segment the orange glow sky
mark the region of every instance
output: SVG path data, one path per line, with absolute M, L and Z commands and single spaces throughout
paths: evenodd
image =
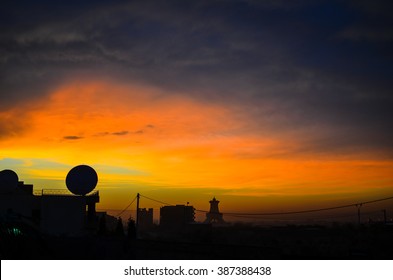
M 368 157 L 358 153 L 347 156 L 319 153 L 299 153 L 303 144 L 302 132 L 280 133 L 267 129 L 261 133 L 253 133 L 252 123 L 246 114 L 233 105 L 227 107 L 212 103 L 205 103 L 174 93 L 169 97 L 157 89 L 105 81 L 70 82 L 58 87 L 45 98 L 21 107 L 1 113 L 1 118 L 16 119 L 21 115 L 26 122 L 17 124 L 24 128 L 11 137 L 1 139 L 2 167 L 15 168 L 21 180 L 35 185 L 35 189 L 65 188 L 64 179 L 70 168 L 79 164 L 88 164 L 95 168 L 99 175 L 98 189 L 101 195 L 100 209 L 123 209 L 138 192 L 173 204 L 189 202 L 199 209 L 208 209 L 208 200 L 215 195 L 221 200 L 221 209 L 229 211 L 278 211 L 328 206 L 383 197 L 391 194 L 393 182 L 393 162 L 382 158 Z M 146 200 L 141 207 L 158 207 Z

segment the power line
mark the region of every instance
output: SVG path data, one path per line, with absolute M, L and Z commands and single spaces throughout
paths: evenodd
M 195 209 L 196 212 L 208 213 L 210 211 L 203 210 Z
M 221 214 L 224 214 L 230 216 L 240 217 L 244 216 L 264 216 L 285 215 L 300 214 L 317 212 L 333 210 L 346 208 L 353 207 L 361 207 L 362 205 L 374 203 L 388 200 L 393 199 L 393 196 L 389 197 L 374 200 L 357 203 L 350 204 L 331 207 L 313 209 L 297 211 L 276 212 L 256 213 L 243 213 L 239 212 L 235 213 L 230 212 L 226 213 L 224 212 Z M 140 196 L 153 201 L 170 206 L 174 206 L 172 204 L 151 198 L 147 197 L 143 195 L 140 195 Z M 208 213 L 209 211 L 197 209 L 194 211 L 199 212 Z
M 163 204 L 170 206 L 175 206 L 172 204 L 168 203 L 158 200 L 151 198 L 148 197 L 141 194 L 140 195 L 140 196 L 150 200 L 158 203 Z
M 234 214 L 222 213 L 226 215 L 226 216 L 239 218 L 254 219 L 256 220 L 261 219 L 278 219 L 272 215 L 271 216 L 253 215 Z M 324 220 L 325 219 L 344 218 L 353 217 L 357 216 L 357 214 L 353 214 L 338 215 L 322 216 Z M 380 210 L 376 210 L 376 211 L 363 212 L 362 215 L 368 215 L 377 213 L 381 212 Z
M 126 211 L 135 201 L 137 197 L 136 195 L 133 200 L 132 200 L 130 204 L 128 204 L 126 208 L 123 210 L 117 215 L 118 217 Z
M 359 203 L 362 204 L 366 204 L 378 202 L 388 200 L 393 199 L 393 195 L 392 197 L 389 197 L 375 200 Z
M 263 216 L 280 215 L 301 214 L 306 213 L 319 212 L 324 211 L 333 210 L 351 207 L 359 207 L 363 205 L 368 204 L 374 203 L 391 199 L 393 199 L 393 195 L 392 197 L 390 197 L 374 200 L 351 204 L 332 207 L 313 209 L 297 211 L 277 212 L 257 213 L 224 213 L 222 214 L 231 215 L 235 215 L 254 216 Z

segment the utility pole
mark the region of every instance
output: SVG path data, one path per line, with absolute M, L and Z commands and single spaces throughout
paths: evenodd
M 361 222 L 360 215 L 360 209 L 362 205 L 362 203 L 358 204 L 356 204 L 358 215 L 358 224 L 360 227 Z
M 140 195 L 141 194 L 137 193 L 137 199 L 136 214 L 136 229 L 138 232 L 139 224 L 139 207 Z
M 384 224 L 386 225 L 387 224 L 387 220 L 386 209 L 383 209 L 382 211 L 384 214 Z

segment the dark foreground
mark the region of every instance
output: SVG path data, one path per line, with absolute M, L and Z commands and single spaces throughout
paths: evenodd
M 133 239 L 121 234 L 94 235 L 82 237 L 56 237 L 44 236 L 31 229 L 20 226 L 21 231 L 11 232 L 2 228 L 0 240 L 0 259 L 147 259 L 285 259 L 393 259 L 393 226 L 379 224 L 358 227 L 350 225 L 338 225 L 330 227 L 312 226 L 258 227 L 247 225 L 237 225 L 221 227 L 212 227 L 200 229 L 185 229 L 178 231 L 164 231 L 156 229 L 144 234 L 140 234 L 139 239 Z

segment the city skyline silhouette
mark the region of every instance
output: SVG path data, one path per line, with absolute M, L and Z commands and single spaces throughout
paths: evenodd
M 391 246 L 385 246 L 391 235 L 393 224 L 391 216 L 387 216 L 384 208 L 384 220 L 362 220 L 358 211 L 358 223 L 343 222 L 336 218 L 331 221 L 310 219 L 305 223 L 300 220 L 290 220 L 285 224 L 280 224 L 275 221 L 263 224 L 243 221 L 248 216 L 266 216 L 291 215 L 336 210 L 355 206 L 358 210 L 367 204 L 376 204 L 393 199 L 393 197 L 327 208 L 311 209 L 294 212 L 260 213 L 221 213 L 218 206 L 219 202 L 214 196 L 210 201 L 210 211 L 196 209 L 191 205 L 171 204 L 139 193 L 115 218 L 106 212 L 96 211 L 96 206 L 100 200 L 99 191 L 92 192 L 97 181 L 97 175 L 92 167 L 80 165 L 71 169 L 67 176 L 67 186 L 71 192 L 44 190 L 34 194 L 32 185 L 27 185 L 20 181 L 16 173 L 10 170 L 0 171 L 1 203 L 0 211 L 1 233 L 0 251 L 2 259 L 44 259 L 48 258 L 61 259 L 170 259 L 174 258 L 201 259 L 250 259 L 261 258 L 284 259 L 388 259 L 392 257 Z M 154 221 L 152 208 L 141 208 L 141 199 L 152 201 L 161 205 L 159 222 Z M 135 220 L 131 215 L 124 222 L 121 216 L 126 210 L 136 205 Z M 202 223 L 195 219 L 195 212 L 202 212 L 206 218 Z M 229 215 L 239 218 L 234 221 L 226 221 Z

